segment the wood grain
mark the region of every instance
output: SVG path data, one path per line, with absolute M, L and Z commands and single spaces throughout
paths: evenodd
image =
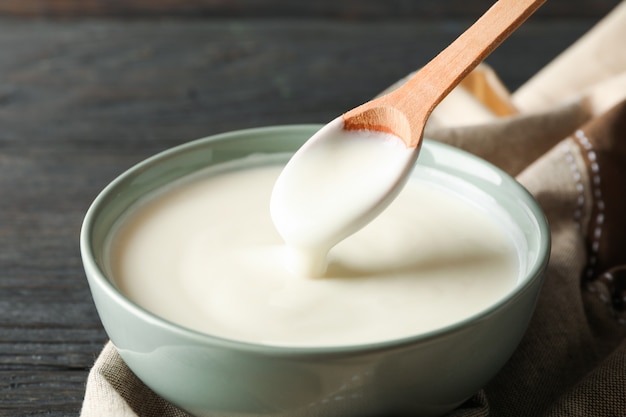
M 280 0 L 78 0 L 3 0 L 0 4 L 0 14 L 26 16 L 52 16 L 61 17 L 92 16 L 110 16 L 125 17 L 174 15 L 178 16 L 211 17 L 317 17 L 350 19 L 406 18 L 425 18 L 476 17 L 483 13 L 494 1 L 490 0 L 477 0 L 473 1 L 459 0 L 426 0 L 416 1 L 394 0 L 381 1 L 377 0 L 346 0 L 342 1 L 328 0 L 304 1 Z M 602 17 L 620 1 L 618 0 L 552 0 L 538 13 L 542 16 L 551 17 Z
M 0 416 L 78 416 L 88 370 L 106 340 L 88 290 L 80 260 L 78 236 L 85 211 L 98 192 L 117 175 L 135 163 L 159 151 L 193 139 L 223 131 L 263 125 L 295 123 L 323 123 L 373 96 L 387 86 L 425 63 L 467 26 L 466 19 L 346 22 L 322 19 L 204 19 L 79 20 L 63 21 L 0 19 L 0 260 Z M 520 84 L 595 23 L 595 19 L 536 21 L 527 23 L 488 59 L 511 88 Z

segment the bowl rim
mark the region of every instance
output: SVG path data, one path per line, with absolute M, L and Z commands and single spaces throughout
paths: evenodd
M 551 246 L 550 231 L 546 217 L 538 203 L 529 191 L 510 175 L 488 161 L 461 149 L 436 141 L 424 139 L 430 146 L 446 148 L 485 166 L 511 185 L 516 192 L 526 203 L 536 222 L 539 234 L 539 243 L 537 261 L 531 267 L 522 282 L 496 302 L 474 314 L 448 325 L 415 335 L 363 344 L 311 346 L 287 346 L 256 343 L 230 339 L 201 332 L 170 321 L 146 309 L 129 299 L 117 288 L 98 264 L 92 247 L 93 227 L 99 213 L 108 195 L 115 191 L 121 182 L 155 164 L 166 157 L 215 142 L 224 141 L 243 136 L 256 136 L 270 132 L 306 132 L 311 134 L 322 126 L 318 124 L 288 124 L 240 129 L 207 136 L 174 146 L 159 152 L 131 166 L 116 177 L 101 190 L 90 205 L 82 222 L 79 239 L 80 253 L 89 284 L 98 286 L 119 306 L 142 320 L 197 343 L 218 346 L 229 349 L 272 356 L 317 356 L 369 353 L 425 342 L 453 333 L 473 322 L 482 321 L 507 304 L 520 297 L 534 285 L 537 280 L 542 280 L 549 261 Z

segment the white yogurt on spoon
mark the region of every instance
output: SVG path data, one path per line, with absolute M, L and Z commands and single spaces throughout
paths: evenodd
M 289 250 L 288 267 L 296 273 L 313 277 L 322 275 L 326 269 L 326 257 L 330 249 L 342 240 L 359 230 L 382 212 L 397 195 L 412 168 L 418 153 L 415 148 L 409 148 L 395 135 L 371 131 L 349 131 L 343 129 L 343 121 L 341 116 L 325 126 L 300 148 L 287 164 L 275 184 L 271 197 L 270 210 L 273 222 Z

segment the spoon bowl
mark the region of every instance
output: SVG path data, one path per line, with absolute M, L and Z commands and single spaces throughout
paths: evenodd
M 271 198 L 270 209 L 273 222 L 289 249 L 290 257 L 289 265 L 292 272 L 313 277 L 323 275 L 326 268 L 326 255 L 333 246 L 370 222 L 394 199 L 404 184 L 392 182 L 407 180 L 418 153 L 407 147 L 395 135 L 364 132 L 343 136 L 343 120 L 339 117 L 326 125 L 312 136 L 288 162 L 275 184 Z M 371 193 L 372 189 L 389 191 Z M 343 181 L 334 181 L 339 176 Z

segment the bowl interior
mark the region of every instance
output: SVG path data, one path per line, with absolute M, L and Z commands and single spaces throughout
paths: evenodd
M 117 291 L 108 273 L 106 252 L 107 238 L 116 221 L 134 204 L 147 194 L 185 176 L 210 166 L 259 154 L 294 153 L 320 126 L 314 125 L 299 125 L 252 129 L 222 134 L 191 142 L 160 153 L 131 168 L 116 179 L 99 194 L 86 215 L 81 236 L 81 249 L 86 268 L 91 268 L 93 276 L 114 293 L 117 298 L 142 314 L 151 315 L 134 304 Z M 547 263 L 550 244 L 549 231 L 541 209 L 530 194 L 512 178 L 497 168 L 479 158 L 454 148 L 436 142 L 425 140 L 413 175 L 438 176 L 443 183 L 448 182 L 463 196 L 486 208 L 500 207 L 493 214 L 500 217 L 503 222 L 508 223 L 520 256 L 521 273 L 516 288 L 503 299 L 479 315 L 487 314 L 517 295 L 534 280 L 538 279 Z M 419 337 L 428 337 L 451 329 L 442 329 Z M 452 326 L 462 326 L 464 322 L 478 318 L 474 316 Z M 157 317 L 151 318 L 174 327 Z

